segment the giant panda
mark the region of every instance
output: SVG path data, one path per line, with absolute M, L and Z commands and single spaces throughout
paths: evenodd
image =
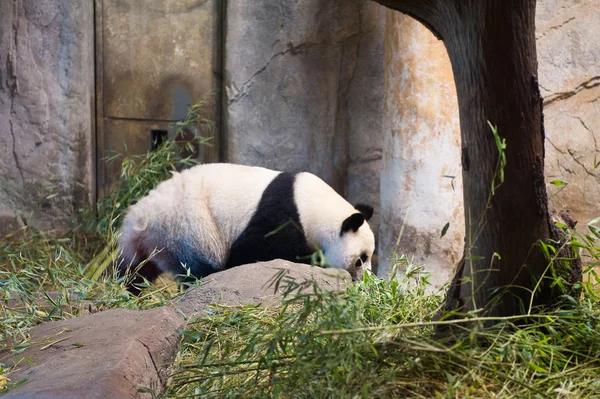
M 171 178 L 161 183 L 145 197 L 129 208 L 123 220 L 119 242 L 120 249 L 119 274 L 123 275 L 135 269 L 136 275 L 127 288 L 136 295 L 140 291 L 135 285 L 146 279 L 153 282 L 162 272 L 171 273 L 184 280 L 190 277 L 201 278 L 218 271 L 245 264 L 276 259 L 305 263 L 311 263 L 311 254 L 320 249 L 327 265 L 347 270 L 354 278 L 362 276 L 362 269 L 370 269 L 375 244 L 374 235 L 367 222 L 373 214 L 373 208 L 365 204 L 351 205 L 322 180 L 311 173 L 285 173 L 264 168 L 221 163 L 199 165 L 173 174 Z

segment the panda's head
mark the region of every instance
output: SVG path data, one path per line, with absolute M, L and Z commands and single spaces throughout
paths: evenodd
M 373 209 L 370 205 L 364 204 L 358 204 L 355 206 L 356 212 L 349 215 L 344 219 L 339 227 L 338 234 L 328 246 L 324 250 L 324 254 L 329 264 L 335 267 L 343 268 L 351 274 L 353 278 L 362 278 L 363 269 L 371 270 L 371 262 L 375 246 L 375 242 L 374 235 L 367 222 L 373 216 Z

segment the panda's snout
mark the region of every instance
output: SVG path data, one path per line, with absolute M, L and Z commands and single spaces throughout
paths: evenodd
M 347 270 L 351 276 L 353 281 L 355 281 L 362 280 L 363 274 L 363 267 L 359 266 L 355 266 L 348 269 Z

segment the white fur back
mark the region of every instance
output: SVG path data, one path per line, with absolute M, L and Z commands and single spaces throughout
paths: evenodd
M 183 237 L 200 253 L 213 260 L 221 266 L 227 259 L 229 248 L 247 225 L 255 211 L 263 193 L 268 185 L 279 173 L 263 168 L 229 164 L 206 164 L 187 169 L 180 173 L 174 173 L 172 178 L 163 182 L 136 204 L 131 207 L 123 223 L 121 244 L 125 255 L 132 256 L 126 253 L 133 234 L 143 232 L 148 250 L 152 251 L 153 246 L 167 246 L 172 242 Z M 163 270 L 167 270 L 166 266 L 159 265 Z

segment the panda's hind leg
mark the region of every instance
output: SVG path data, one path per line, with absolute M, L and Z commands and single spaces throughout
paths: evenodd
M 140 232 L 133 229 L 124 229 L 119 241 L 122 252 L 119 268 L 119 276 L 129 276 L 127 288 L 132 293 L 139 294 L 140 289 L 135 286 L 145 280 L 152 282 L 164 272 L 171 274 L 186 288 L 191 285 L 198 279 L 205 277 L 221 269 L 221 264 L 216 256 L 204 253 L 201 249 L 203 237 L 195 236 L 185 232 L 193 231 L 190 227 L 175 234 L 168 229 L 153 227 Z
M 121 278 L 126 278 L 125 285 L 127 290 L 135 295 L 139 295 L 141 290 L 138 286 L 146 281 L 153 282 L 162 274 L 162 270 L 157 266 L 157 253 L 150 257 L 144 247 L 142 235 L 138 234 L 128 235 L 121 236 L 120 245 L 122 252 L 119 259 L 117 267 L 117 275 Z
M 141 290 L 140 286 L 146 280 L 153 283 L 162 273 L 161 271 L 152 260 L 145 260 L 136 264 L 132 264 L 124 268 L 119 267 L 119 276 L 127 278 L 126 287 L 128 291 L 137 296 L 139 296 Z

